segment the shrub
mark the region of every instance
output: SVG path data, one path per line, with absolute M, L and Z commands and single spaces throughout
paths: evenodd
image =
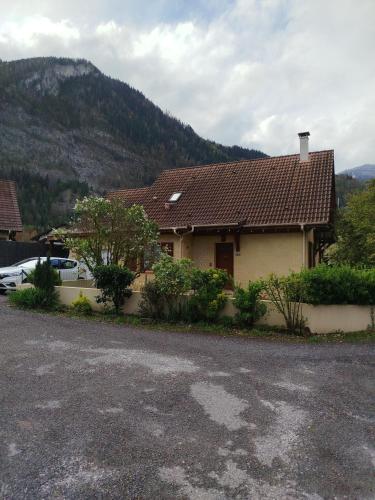
M 231 316 L 223 315 L 225 316 L 221 316 L 218 321 L 220 325 L 221 325 L 225 328 L 227 328 L 229 329 L 234 327 L 234 318 L 231 317 Z
M 185 293 L 191 289 L 192 270 L 193 268 L 192 261 L 188 259 L 183 259 L 175 260 L 170 256 L 164 253 L 162 253 L 158 262 L 153 265 L 153 269 L 155 277 L 155 281 L 164 295 L 168 297 L 178 296 Z
M 203 271 L 193 267 L 192 261 L 188 259 L 175 260 L 166 254 L 162 254 L 159 261 L 153 266 L 154 280 L 146 284 L 142 290 L 142 301 L 140 307 L 141 314 L 156 319 L 206 321 L 213 321 L 217 318 L 227 299 L 223 289 L 228 280 L 228 275 L 224 270 L 211 269 Z M 191 290 L 192 294 L 188 295 Z
M 16 306 L 29 309 L 39 309 L 52 310 L 57 308 L 59 302 L 57 293 L 53 290 L 51 291 L 47 291 L 40 288 L 25 288 L 27 289 L 18 290 L 12 293 L 9 297 L 10 303 Z
M 148 281 L 144 286 L 141 291 L 141 295 L 142 299 L 140 303 L 139 310 L 142 316 L 151 318 L 156 319 L 162 319 L 164 316 L 166 306 L 164 297 L 158 284 L 156 281 Z
M 366 270 L 353 268 L 347 265 L 337 266 L 330 266 L 322 264 L 314 268 L 303 270 L 300 274 L 302 286 L 302 301 L 311 304 L 347 304 L 370 305 L 375 304 L 375 269 Z
M 37 288 L 52 292 L 54 290 L 54 286 L 58 286 L 62 283 L 58 271 L 51 266 L 49 257 L 47 257 L 47 260 L 42 262 L 39 259 L 34 270 L 30 272 L 27 278 L 27 281 L 33 284 Z
M 224 270 L 216 269 L 201 270 L 194 268 L 191 275 L 191 287 L 194 293 L 189 300 L 188 306 L 190 319 L 194 321 L 213 321 L 217 319 L 227 300 L 227 296 L 223 290 L 228 281 L 228 275 Z
M 238 287 L 235 288 L 233 304 L 240 311 L 236 314 L 235 319 L 236 323 L 243 327 L 252 327 L 254 323 L 266 313 L 267 309 L 266 305 L 260 300 L 260 295 L 265 285 L 260 281 L 255 281 L 253 282 L 249 282 L 247 288 L 245 289 Z
M 278 311 L 282 314 L 286 324 L 286 328 L 292 333 L 300 335 L 304 332 L 305 321 L 302 315 L 301 303 L 302 291 L 302 283 L 300 274 L 293 273 L 286 277 L 279 277 L 273 274 L 264 282 L 264 288 L 270 300 Z
M 185 259 L 175 260 L 166 254 L 162 254 L 159 261 L 153 266 L 154 276 L 153 294 L 158 289 L 157 293 L 163 297 L 164 304 L 162 314 L 165 319 L 175 320 L 187 318 L 187 301 L 185 294 L 191 289 L 193 268 L 192 261 Z
M 91 304 L 89 300 L 86 296 L 83 295 L 82 291 L 80 291 L 79 296 L 76 300 L 72 302 L 72 310 L 78 314 L 87 315 L 91 315 L 93 311 L 92 308 Z
M 20 307 L 29 308 L 37 308 L 49 310 L 56 309 L 59 303 L 58 295 L 54 288 L 56 286 L 61 284 L 61 280 L 57 271 L 51 266 L 49 256 L 46 261 L 42 262 L 39 260 L 35 268 L 28 276 L 28 280 L 33 283 L 35 288 L 29 288 L 21 290 L 18 290 L 10 295 L 9 299 L 11 303 Z
M 135 273 L 131 272 L 128 268 L 119 266 L 115 264 L 111 264 L 109 265 L 101 265 L 96 267 L 93 271 L 93 275 L 96 282 L 96 286 L 101 289 L 102 295 L 97 297 L 97 302 L 107 304 L 111 302 L 113 303 L 116 314 L 119 314 L 120 308 L 124 303 L 125 298 L 130 296 L 132 293 L 128 286 L 135 280 Z

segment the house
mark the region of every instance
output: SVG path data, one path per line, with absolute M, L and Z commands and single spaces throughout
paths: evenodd
M 37 242 L 45 247 L 45 255 L 49 254 L 52 257 L 57 257 L 68 258 L 70 253 L 68 248 L 65 245 L 60 235 L 56 234 L 56 230 L 64 230 L 68 228 L 67 224 L 60 224 L 54 228 L 50 228 L 39 233 L 34 235 L 30 241 Z
M 16 193 L 16 186 L 14 182 L 9 180 L 0 180 L 0 240 L 16 239 L 16 234 L 22 232 L 22 224 Z
M 300 133 L 300 154 L 168 170 L 163 171 L 152 186 L 138 189 L 125 189 L 111 192 L 109 198 L 119 197 L 128 205 L 137 204 L 143 205 L 148 215 L 159 225 L 161 246 L 175 258 L 191 258 L 199 269 L 215 267 L 226 269 L 234 278 L 235 282 L 244 285 L 249 281 L 266 276 L 273 272 L 280 275 L 312 266 L 321 258 L 323 249 L 332 241 L 332 228 L 335 205 L 334 150 L 308 152 L 309 132 Z

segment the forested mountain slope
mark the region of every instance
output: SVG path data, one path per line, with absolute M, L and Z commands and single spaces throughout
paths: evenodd
M 197 135 L 191 127 L 168 115 L 139 92 L 123 82 L 107 77 L 88 61 L 56 58 L 35 58 L 9 62 L 0 62 L 0 177 L 17 177 L 21 196 L 25 193 L 23 177 L 28 186 L 41 182 L 40 189 L 35 187 L 36 192 L 43 191 L 43 183 L 48 185 L 48 190 L 60 199 L 61 210 L 56 207 L 53 198 L 50 204 L 51 220 L 47 223 L 53 223 L 57 211 L 62 217 L 71 204 L 71 198 L 90 188 L 96 193 L 121 186 L 134 187 L 150 184 L 162 169 L 167 168 L 266 156 L 261 152 L 236 146 L 228 147 L 204 139 Z M 28 194 L 21 201 L 24 222 L 32 224 L 38 219 L 38 227 L 46 224 L 38 214 L 40 201 L 28 199 L 33 194 L 27 188 Z

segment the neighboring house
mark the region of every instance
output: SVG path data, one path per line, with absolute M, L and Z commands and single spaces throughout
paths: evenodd
M 68 258 L 70 253 L 68 248 L 64 244 L 62 238 L 56 234 L 56 229 L 62 230 L 67 228 L 67 224 L 61 224 L 54 228 L 51 228 L 35 235 L 30 239 L 33 241 L 38 242 L 45 245 L 45 256 L 48 252 L 51 257 L 57 257 Z
M 110 193 L 109 197 L 120 197 L 127 205 L 142 204 L 149 216 L 159 224 L 161 245 L 174 258 L 191 258 L 199 268 L 217 267 L 225 269 L 233 276 L 236 283 L 246 284 L 250 280 L 266 276 L 271 273 L 284 274 L 314 265 L 321 257 L 323 249 L 332 241 L 332 228 L 335 205 L 334 160 L 333 150 L 308 153 L 308 133 L 300 133 L 300 154 L 163 171 L 154 184 L 147 188 L 121 190 Z
M 16 234 L 22 232 L 22 224 L 16 193 L 16 184 L 12 181 L 0 179 L 0 240 L 16 239 Z

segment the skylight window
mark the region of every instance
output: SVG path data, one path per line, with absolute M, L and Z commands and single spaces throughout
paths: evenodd
M 169 199 L 169 202 L 177 202 L 180 198 L 182 194 L 181 192 L 176 192 L 172 194 Z

